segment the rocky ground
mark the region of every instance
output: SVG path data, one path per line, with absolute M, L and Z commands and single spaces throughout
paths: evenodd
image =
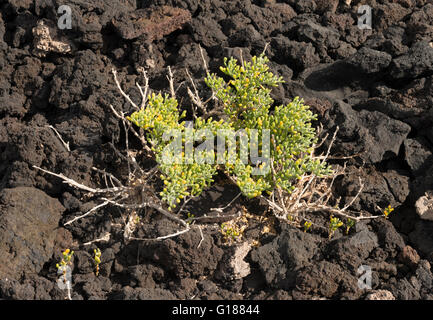
M 56 265 L 64 248 L 74 249 L 72 299 L 272 299 L 433 299 L 433 221 L 420 217 L 415 208 L 416 201 L 425 194 L 433 196 L 433 3 L 427 0 L 358 1 L 288 0 L 283 1 L 261 0 L 155 0 L 151 1 L 129 0 L 0 0 L 0 299 L 65 299 L 65 292 L 56 285 Z M 359 155 L 348 161 L 348 174 L 338 179 L 335 188 L 343 203 L 357 194 L 360 176 L 366 185 L 354 207 L 374 214 L 389 204 L 396 208 L 389 220 L 381 219 L 359 223 L 347 236 L 338 231 L 331 241 L 324 235 L 277 223 L 273 231 L 262 233 L 267 210 L 256 201 L 238 200 L 228 210 L 248 210 L 254 216 L 244 234 L 246 240 L 259 240 L 259 246 L 227 245 L 215 226 L 206 228 L 203 242 L 198 229 L 175 238 L 157 242 L 125 241 L 123 237 L 124 216 L 118 209 L 108 208 L 65 227 L 63 223 L 97 205 L 58 179 L 34 169 L 34 165 L 65 175 L 90 186 L 100 186 L 100 177 L 91 167 L 98 167 L 121 177 L 125 172 L 111 146 L 112 140 L 122 152 L 124 148 L 123 128 L 108 106 L 132 110 L 119 94 L 110 72 L 114 66 L 133 100 L 140 97 L 133 84 L 141 79 L 137 68 L 144 67 L 149 75 L 151 89 L 167 91 L 167 66 L 172 67 L 183 107 L 188 108 L 186 67 L 199 84 L 199 91 L 204 97 L 210 94 L 201 80 L 205 74 L 200 51 L 201 46 L 210 69 L 215 72 L 225 56 L 238 56 L 241 48 L 244 60 L 261 53 L 267 42 L 272 71 L 283 76 L 286 82 L 272 93 L 277 103 L 286 103 L 296 96 L 304 98 L 317 114 L 327 133 L 340 128 L 331 154 L 338 156 Z M 225 185 L 211 189 L 192 205 L 193 211 L 222 206 L 237 192 L 233 186 Z M 157 215 L 143 218 L 142 232 L 164 233 L 172 226 Z M 357 28 L 357 7 L 367 3 L 373 8 L 373 29 Z M 59 16 L 57 9 L 62 3 L 72 7 L 72 30 L 61 30 L 56 27 Z M 373 269 L 372 290 L 358 288 L 358 268 L 366 264 Z M 102 251 L 100 275 L 95 277 L 92 256 L 96 244 Z M 70 147 L 68 151 L 48 124 L 53 126 Z M 107 234 L 110 240 L 84 245 Z M 233 256 L 239 261 L 235 267 L 231 264 Z

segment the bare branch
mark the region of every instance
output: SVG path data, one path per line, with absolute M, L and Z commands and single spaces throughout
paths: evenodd
M 147 241 L 160 241 L 175 237 L 176 237 L 187 232 L 191 230 L 189 227 L 188 228 L 165 236 L 162 236 L 154 238 L 143 238 L 129 237 L 128 240 Z
M 148 206 L 155 209 L 165 216 L 172 220 L 176 221 L 182 225 L 186 227 L 189 226 L 185 221 L 175 216 L 171 213 L 160 206 L 154 203 L 149 203 Z
M 140 172 L 140 175 L 144 175 L 145 173 L 142 168 L 138 165 L 136 161 L 130 161 L 132 160 L 130 154 L 128 154 L 128 156 L 123 155 L 115 146 L 113 142 L 110 143 L 110 145 L 118 156 L 122 159 L 128 162 L 129 164 L 132 163 L 135 169 Z
M 267 49 L 269 45 L 268 41 L 267 43 L 266 41 L 262 54 L 265 54 Z
M 118 207 L 128 209 L 139 209 L 147 207 L 153 208 L 168 218 L 186 227 L 188 224 L 183 220 L 177 217 L 171 213 L 155 203 L 148 202 L 144 202 L 140 204 L 125 204 L 114 201 L 112 199 L 102 198 L 102 200 L 104 200 Z
M 78 216 L 73 219 L 69 221 L 64 224 L 65 226 L 68 225 L 72 224 L 74 222 L 87 216 L 101 208 L 115 201 L 113 200 L 119 197 L 119 195 L 116 195 L 115 197 L 100 204 L 94 207 L 90 210 L 85 213 L 85 214 Z M 120 201 L 124 200 L 128 198 L 128 196 L 124 196 L 118 201 Z
M 68 178 L 62 174 L 57 174 L 43 169 L 37 166 L 33 165 L 33 168 L 35 168 L 41 171 L 57 177 L 63 180 L 63 182 L 79 189 L 80 189 L 93 193 L 98 193 L 105 192 L 100 189 L 96 189 L 88 187 L 73 180 Z
M 58 131 L 51 125 L 48 125 L 47 127 L 52 129 L 56 134 L 59 139 L 67 151 L 69 152 L 71 151 L 70 149 L 69 142 L 65 142 L 62 138 Z
M 330 151 L 336 139 L 336 136 L 339 130 L 339 127 L 337 126 L 330 143 L 325 156 L 322 160 L 322 164 L 326 161 L 330 153 Z
M 145 138 L 143 135 L 139 135 L 136 131 L 132 126 L 131 122 L 126 120 L 123 113 L 123 112 L 120 114 L 116 111 L 112 105 L 110 105 L 110 107 L 114 115 L 123 121 L 127 125 L 129 130 L 139 139 L 142 144 L 142 145 L 148 153 L 150 155 L 154 154 L 153 153 L 153 152 L 149 147 Z
M 201 239 L 197 247 L 197 249 L 199 248 L 204 240 L 204 237 L 201 226 L 198 226 L 199 232 L 200 230 Z
M 173 74 L 170 66 L 168 66 L 168 74 L 167 78 L 169 82 L 170 91 L 172 98 L 175 98 L 176 96 L 174 87 L 174 83 Z
M 112 181 L 113 180 L 117 183 L 119 187 L 124 187 L 122 183 L 112 174 L 107 172 L 104 170 L 99 169 L 95 167 L 92 167 L 92 171 L 93 170 L 100 173 L 104 175 L 104 177 L 109 176 L 112 183 L 113 188 L 114 186 L 114 185 Z M 107 181 L 106 183 L 107 187 L 108 187 Z M 106 179 L 105 180 L 106 182 Z
M 364 185 L 360 177 L 359 179 L 360 187 L 357 193 L 354 198 L 350 201 L 350 203 L 345 206 L 342 210 L 343 211 L 347 210 L 354 202 L 359 196 L 361 192 L 363 189 Z
M 142 72 L 144 80 L 145 80 L 144 89 L 137 83 L 136 84 L 136 85 L 138 88 L 142 97 L 142 101 L 140 106 L 140 110 L 142 110 L 144 109 L 147 102 L 147 98 L 149 89 L 149 79 L 148 79 L 146 71 L 142 67 L 138 70 Z
M 202 47 L 199 44 L 199 48 L 203 64 L 205 70 L 207 74 L 209 74 L 209 70 L 205 59 L 204 56 Z
M 113 67 L 112 72 L 112 73 L 114 77 L 115 82 L 119 91 L 126 100 L 137 110 L 139 110 L 140 109 L 123 90 L 117 78 L 117 72 Z
M 108 242 L 110 239 L 111 235 L 108 231 L 105 235 L 99 238 L 92 241 L 87 242 L 83 244 L 84 246 L 91 245 L 91 244 L 104 241 L 104 242 Z
M 194 81 L 191 76 L 188 70 L 186 68 L 185 70 L 187 75 L 194 90 L 194 94 L 188 86 L 188 89 L 187 90 L 190 97 L 192 101 L 200 110 L 204 115 L 206 113 L 206 109 L 200 97 L 196 86 Z
M 243 194 L 241 193 L 240 193 L 235 197 L 225 206 L 221 208 L 212 208 L 209 210 L 214 211 L 218 212 L 223 213 L 223 211 L 227 208 L 237 199 Z

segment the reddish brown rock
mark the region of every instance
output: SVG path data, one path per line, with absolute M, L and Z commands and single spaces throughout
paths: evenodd
M 315 114 L 319 114 L 322 117 L 326 111 L 327 110 L 331 108 L 332 106 L 330 101 L 326 99 L 314 98 L 309 98 L 305 100 L 305 104 L 309 106 Z
M 191 15 L 189 11 L 182 9 L 169 7 L 165 5 L 154 10 L 145 9 L 141 9 L 131 12 L 122 13 L 117 18 L 113 18 L 112 23 L 121 37 L 128 40 L 144 36 L 148 42 L 152 42 L 154 40 L 160 39 L 176 30 L 181 28 L 187 22 L 191 21 Z
M 405 246 L 399 256 L 399 260 L 403 263 L 411 267 L 415 267 L 418 263 L 420 259 L 420 257 L 416 251 L 415 249 L 414 249 L 410 246 Z
M 315 0 L 317 8 L 316 10 L 321 13 L 323 13 L 329 11 L 334 14 L 338 6 L 339 2 L 338 0 L 331 0 L 333 1 L 327 0 Z

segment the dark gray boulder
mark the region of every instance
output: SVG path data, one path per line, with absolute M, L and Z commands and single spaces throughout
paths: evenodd
M 52 255 L 56 231 L 62 212 L 65 210 L 58 200 L 50 197 L 38 189 L 26 187 L 18 187 L 13 189 L 4 189 L 0 194 L 0 279 L 8 278 L 19 279 L 24 273 L 38 273 L 42 268 L 45 262 L 49 260 Z
M 419 41 L 413 45 L 410 49 L 408 53 L 393 60 L 391 64 L 391 70 L 390 74 L 392 78 L 397 79 L 411 79 L 425 75 L 429 75 L 433 73 L 433 48 L 428 41 Z

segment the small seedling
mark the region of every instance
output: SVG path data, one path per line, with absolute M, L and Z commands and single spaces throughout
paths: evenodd
M 72 264 L 72 259 L 74 252 L 69 249 L 67 249 L 62 252 L 62 258 L 60 262 L 56 264 L 57 269 L 61 271 L 63 280 L 63 285 L 65 285 L 68 292 L 68 299 L 72 301 L 71 294 L 71 290 L 70 283 L 68 279 L 67 272 L 68 268 L 67 267 Z
M 191 224 L 193 221 L 195 217 L 195 215 L 190 213 L 189 211 L 187 214 L 187 218 L 186 222 L 189 224 Z
M 383 212 L 383 213 L 385 217 L 385 219 L 388 219 L 389 214 L 394 211 L 394 208 L 391 207 L 391 205 L 387 205 L 389 206 L 385 208 Z
M 234 242 L 239 239 L 243 230 L 236 225 L 237 224 L 223 223 L 220 230 L 223 235 L 226 242 L 230 243 Z
M 74 253 L 74 251 L 69 250 L 71 249 L 66 249 L 62 254 L 62 260 L 60 261 L 61 262 L 56 264 L 57 269 L 65 269 L 66 266 L 71 264 L 71 260 Z
M 312 222 L 306 221 L 305 221 L 303 226 L 304 228 L 304 232 L 307 232 L 312 225 Z
M 99 274 L 99 266 L 101 262 L 101 252 L 99 248 L 95 248 L 97 249 L 94 249 L 94 255 L 95 271 L 95 275 L 98 276 Z
M 329 230 L 329 237 L 327 238 L 331 239 L 336 230 L 342 226 L 343 226 L 343 222 L 339 219 L 331 215 L 330 219 Z
M 349 218 L 347 221 L 346 230 L 346 235 L 348 234 L 351 228 L 355 226 L 355 221 Z

